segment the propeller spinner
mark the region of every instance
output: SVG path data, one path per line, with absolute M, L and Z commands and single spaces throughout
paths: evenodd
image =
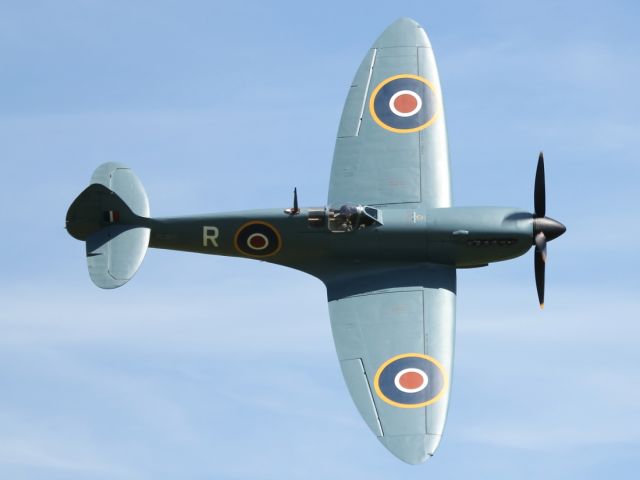
M 534 192 L 533 241 L 535 247 L 534 258 L 534 262 L 536 285 L 538 297 L 541 308 L 544 308 L 545 267 L 547 258 L 547 242 L 552 240 L 562 235 L 566 231 L 566 227 L 561 223 L 549 217 L 546 217 L 546 201 L 545 184 L 544 159 L 542 151 L 539 156 L 536 173 Z

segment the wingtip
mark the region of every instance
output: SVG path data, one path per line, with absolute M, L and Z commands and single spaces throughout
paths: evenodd
M 543 310 L 544 308 L 544 303 L 541 303 L 540 305 L 540 309 Z
M 379 37 L 374 44 L 374 48 L 383 48 L 400 47 L 404 46 L 409 47 L 431 47 L 430 42 L 425 30 L 419 23 L 412 19 L 407 17 L 401 17 L 389 25 Z
M 417 435 L 395 435 L 379 437 L 380 442 L 395 456 L 404 462 L 413 465 L 417 465 L 423 463 L 432 457 L 439 445 L 441 439 L 441 435 L 429 434 L 421 434 Z
M 390 26 L 397 25 L 407 25 L 413 27 L 420 27 L 419 23 L 417 21 L 410 17 L 400 17 L 390 24 Z

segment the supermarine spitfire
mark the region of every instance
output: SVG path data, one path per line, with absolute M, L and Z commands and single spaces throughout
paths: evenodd
M 383 445 L 403 461 L 414 464 L 423 462 L 437 450 L 444 427 L 449 403 L 454 347 L 456 284 L 456 269 L 477 267 L 518 257 L 535 245 L 535 274 L 539 300 L 543 305 L 546 243 L 565 232 L 564 225 L 545 216 L 545 191 L 543 157 L 540 153 L 535 181 L 533 214 L 521 209 L 501 207 L 452 207 L 448 150 L 440 82 L 432 49 L 424 29 L 411 19 L 400 19 L 387 28 L 366 54 L 351 85 L 340 122 L 331 173 L 327 207 L 299 208 L 295 193 L 293 207 L 171 218 L 150 218 L 148 199 L 140 182 L 128 167 L 115 163 L 103 164 L 94 171 L 90 185 L 72 203 L 66 217 L 66 228 L 73 237 L 85 241 L 89 275 L 97 286 L 108 289 L 122 286 L 136 273 L 148 247 L 255 259 L 290 267 L 317 277 L 326 284 L 333 337 L 344 379 L 361 416 Z

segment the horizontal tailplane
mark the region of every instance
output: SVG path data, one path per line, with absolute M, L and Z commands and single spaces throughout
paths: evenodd
M 149 243 L 150 232 L 148 221 L 150 215 L 148 199 L 141 183 L 132 170 L 122 164 L 110 162 L 99 166 L 92 175 L 91 184 L 73 201 L 66 214 L 66 229 L 74 238 L 85 241 L 87 261 L 90 277 L 98 287 L 106 289 L 116 288 L 124 284 L 133 277 L 142 262 Z

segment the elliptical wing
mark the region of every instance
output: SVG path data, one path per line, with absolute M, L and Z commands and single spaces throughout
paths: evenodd
M 447 207 L 451 205 L 451 195 L 448 151 L 442 97 L 438 73 L 431 45 L 424 29 L 413 20 L 403 17 L 388 27 L 372 46 L 358 69 L 348 94 L 341 118 L 331 171 L 328 204 L 337 206 L 347 203 L 356 203 L 366 205 L 420 204 L 428 208 Z

